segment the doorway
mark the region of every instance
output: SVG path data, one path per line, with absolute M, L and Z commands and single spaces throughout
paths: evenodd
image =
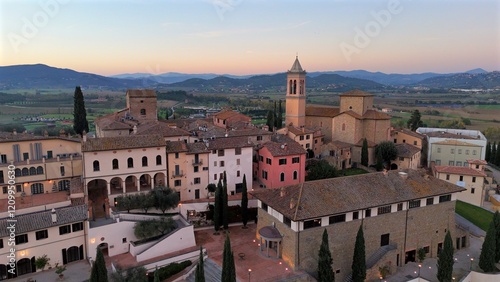
M 406 251 L 405 258 L 405 264 L 407 264 L 409 262 L 415 262 L 416 260 L 415 261 L 416 255 L 416 250 L 412 250 L 407 252 Z

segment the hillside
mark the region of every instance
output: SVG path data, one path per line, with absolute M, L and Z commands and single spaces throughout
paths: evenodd
M 440 76 L 426 79 L 420 82 L 415 84 L 415 86 L 419 86 L 433 88 L 452 88 L 475 89 L 487 89 L 500 88 L 500 72 L 495 70 L 494 72 L 482 73 L 465 73 L 457 74 L 449 76 Z
M 89 73 L 79 72 L 73 70 L 57 68 L 41 64 L 25 65 L 6 66 L 0 67 L 0 89 L 19 89 L 42 88 L 73 88 L 76 86 L 81 86 L 87 88 L 99 88 L 120 89 L 140 87 L 151 85 L 151 81 L 142 79 L 135 80 L 133 79 L 124 79 L 112 78 Z

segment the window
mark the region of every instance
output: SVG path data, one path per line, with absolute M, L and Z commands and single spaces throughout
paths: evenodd
M 259 155 L 259 161 L 262 162 L 264 161 L 264 159 L 262 155 Z
M 344 122 L 342 125 L 342 131 L 345 131 L 346 130 L 346 126 Z
M 371 209 L 366 209 L 365 212 L 365 217 L 368 218 L 366 217 L 371 217 Z
M 473 155 L 476 155 L 476 150 L 473 150 Z
M 202 170 L 204 171 L 208 171 L 208 167 L 203 167 Z
M 44 170 L 42 166 L 38 166 L 36 170 L 36 174 L 43 174 L 44 172 Z
M 449 161 L 449 166 L 454 166 L 454 161 Z
M 283 182 L 285 181 L 285 175 L 283 171 L 280 175 L 280 181 Z
M 475 192 L 475 188 L 473 187 L 471 187 L 471 194 L 474 194 Z
M 446 176 L 446 180 L 450 180 L 450 175 L 448 173 Z
M 63 225 L 65 226 L 60 226 L 59 229 L 59 234 L 61 235 L 71 233 L 71 226 L 69 225 Z
M 337 215 L 329 217 L 329 224 L 333 224 L 343 222 L 347 221 L 346 220 L 346 214 L 340 214 L 342 215 Z
M 472 183 L 475 183 L 476 181 L 476 177 L 472 177 Z
M 127 160 L 127 164 L 128 168 L 133 168 L 134 164 L 133 166 L 133 158 L 128 158 Z
M 468 155 L 469 155 L 470 150 L 469 152 L 469 150 L 465 150 L 465 154 Z
M 214 167 L 217 167 L 217 161 L 214 161 Z
M 310 148 L 310 144 L 308 142 L 306 145 L 306 148 Z
M 216 154 L 217 152 L 218 151 L 214 149 L 213 151 L 212 149 L 212 154 Z
M 194 184 L 200 184 L 201 182 L 201 178 L 199 177 L 195 178 L 194 179 Z
M 462 162 L 461 161 L 457 161 L 456 164 L 456 166 L 462 166 Z
M 175 180 L 174 183 L 175 188 L 176 187 L 181 186 L 181 180 Z
M 434 198 L 427 198 L 426 201 L 426 206 L 433 205 L 434 201 Z
M 236 159 L 236 164 L 239 165 L 240 165 L 240 159 Z
M 214 174 L 214 180 L 217 180 L 217 174 Z
M 406 141 L 407 140 L 403 139 L 403 143 L 406 143 Z
M 300 157 L 293 157 L 292 160 L 292 164 L 299 163 L 300 161 Z
M 237 173 L 237 177 L 240 177 L 240 171 L 238 169 Z
M 146 109 L 140 109 L 140 115 L 146 115 Z
M 268 210 L 268 205 L 264 203 L 262 203 L 261 206 L 262 209 L 267 212 Z
M 39 240 L 48 238 L 48 231 L 46 230 L 40 230 L 42 231 L 38 231 L 34 234 L 36 235 L 36 240 Z
M 29 154 L 27 153 L 23 153 L 23 160 L 28 160 L 29 158 Z
M 439 197 L 439 203 L 450 201 L 451 201 L 451 194 L 446 194 L 448 195 L 443 195 Z
M 148 160 L 146 156 L 142 157 L 142 165 L 143 167 L 147 167 L 148 165 Z
M 378 215 L 383 214 L 390 213 L 392 211 L 392 207 L 391 205 L 387 205 L 387 206 L 380 207 L 377 209 L 377 213 Z
M 119 169 L 119 164 L 117 159 L 113 159 L 112 162 L 112 169 Z
M 195 173 L 198 172 L 199 172 L 199 166 L 194 166 L 193 168 Z
M 282 159 L 279 159 L 279 165 L 286 165 L 287 163 L 287 162 L 286 158 Z
M 263 137 L 261 136 L 257 136 L 257 141 L 262 141 Z
M 307 229 L 321 226 L 321 219 L 313 219 L 315 220 L 310 220 L 304 221 L 304 229 Z
M 458 149 L 458 154 L 462 154 L 462 149 Z
M 414 140 L 413 145 L 417 146 L 417 141 L 415 141 Z
M 28 243 L 28 235 L 26 234 L 22 234 L 15 237 L 15 244 L 17 245 L 21 244 Z
M 306 140 L 309 140 L 310 139 L 310 135 L 306 135 Z
M 381 242 L 380 246 L 382 247 L 383 246 L 389 245 L 390 238 L 390 234 L 389 233 L 387 234 L 382 234 L 381 237 Z
M 22 186 L 20 185 L 16 185 L 16 192 L 22 192 Z
M 454 154 L 455 153 L 455 149 L 451 148 L 453 149 L 450 149 L 450 154 Z
M 68 180 L 63 180 L 59 181 L 57 185 L 58 185 L 59 192 L 60 191 L 66 191 L 70 190 L 70 181 Z
M 437 153 L 441 153 L 441 148 L 437 148 Z
M 297 180 L 298 178 L 298 173 L 299 172 L 295 171 L 293 173 L 293 180 Z
M 95 160 L 93 163 L 93 171 L 100 171 L 100 166 L 99 161 Z
M 397 211 L 402 211 L 403 209 L 403 203 L 398 203 L 397 206 Z
M 36 169 L 35 167 L 31 167 L 29 170 L 29 174 L 32 175 L 36 175 L 37 174 Z
M 302 135 L 299 137 L 300 141 L 304 140 L 304 136 Z
M 283 223 L 289 227 L 291 227 L 291 219 L 287 218 L 288 217 L 283 217 Z
M 157 155 L 156 158 L 156 165 L 161 165 L 162 163 L 162 159 L 161 155 Z
M 4 246 L 3 243 L 3 239 L 0 239 L 0 248 L 1 250 Z
M 267 171 L 263 170 L 262 173 L 262 178 L 267 180 L 268 179 L 268 175 Z
M 357 211 L 353 212 L 353 220 L 359 219 L 359 213 L 360 212 Z
M 240 148 L 235 148 L 235 155 L 241 155 L 242 151 L 242 149 Z
M 479 169 L 479 165 L 476 165 L 475 168 L 478 169 Z
M 222 149 L 220 150 L 218 150 L 218 156 L 224 156 L 224 150 Z
M 266 164 L 267 164 L 271 165 L 272 164 L 272 160 L 270 158 L 266 158 Z
M 421 201 L 419 200 L 412 200 L 409 202 L 409 206 L 410 210 L 412 208 L 416 208 L 421 206 Z
M 126 238 L 122 238 L 122 243 L 126 243 L 127 242 L 127 238 L 125 237 Z
M 423 248 L 425 252 L 425 253 L 429 253 L 430 251 L 430 247 L 428 246 L 427 246 L 423 247 Z
M 3 194 L 7 194 L 8 192 L 8 187 L 7 186 L 3 186 L 2 188 L 3 192 Z
M 436 165 L 440 165 L 441 163 L 441 161 L 440 160 L 436 160 L 435 163 Z
M 224 161 L 220 161 L 220 167 L 224 167 L 225 166 L 225 162 Z
M 83 229 L 83 222 L 80 222 L 72 224 L 72 232 L 82 231 Z
M 175 159 L 178 159 L 179 158 L 179 154 L 177 151 L 175 154 Z
M 463 181 L 463 176 L 461 176 L 463 175 L 459 176 L 459 181 Z
M 31 194 L 43 194 L 44 192 L 44 185 L 41 183 L 35 183 L 31 185 Z

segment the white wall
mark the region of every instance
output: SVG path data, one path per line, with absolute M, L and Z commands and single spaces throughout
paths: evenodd
M 138 262 L 150 259 L 158 256 L 163 255 L 174 252 L 191 247 L 196 246 L 196 243 L 192 224 L 183 228 L 178 229 L 168 236 L 168 237 L 136 256 L 136 259 Z
M 88 228 L 87 256 L 95 260 L 96 256 L 96 249 L 99 244 L 104 243 L 108 243 L 108 253 L 110 257 L 120 254 L 129 252 L 129 241 L 134 241 L 138 239 L 135 237 L 133 229 L 135 222 L 129 221 L 121 221 L 115 223 L 93 228 Z M 121 240 L 126 237 L 126 241 L 124 244 Z
M 236 183 L 242 183 L 244 174 L 246 175 L 247 189 L 252 188 L 252 168 L 253 164 L 252 160 L 253 156 L 253 147 L 246 147 L 241 149 L 241 155 L 235 155 L 235 148 L 224 149 L 224 156 L 218 157 L 218 150 L 214 155 L 211 151 L 209 155 L 209 183 L 218 183 L 220 174 L 226 171 L 227 179 L 227 188 L 229 196 L 233 192 L 235 192 L 235 187 Z M 220 162 L 224 160 L 224 167 L 220 167 Z M 217 174 L 217 180 L 214 180 L 214 174 Z M 237 176 L 237 171 L 240 171 L 240 177 Z M 236 164 L 238 159 L 240 164 Z

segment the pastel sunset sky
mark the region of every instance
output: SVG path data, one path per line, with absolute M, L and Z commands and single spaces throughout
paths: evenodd
M 389 73 L 458 72 L 480 67 L 488 71 L 500 70 L 500 1 L 492 0 L 397 1 L 393 0 L 311 0 L 307 1 L 289 0 L 156 0 L 152 1 L 130 0 L 32 0 L 0 0 L 0 66 L 37 63 L 105 75 L 142 72 L 157 74 L 168 72 L 235 74 L 258 74 L 284 72 L 291 66 L 297 53 L 306 71 L 325 71 L 362 69 Z

